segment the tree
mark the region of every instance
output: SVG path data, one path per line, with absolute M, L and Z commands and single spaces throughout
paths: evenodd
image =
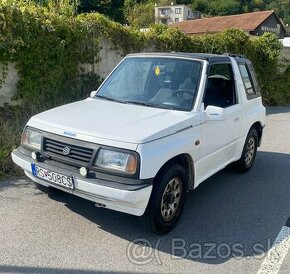
M 66 14 L 68 15 L 75 14 L 77 7 L 79 3 L 79 0 L 34 0 L 30 2 L 34 2 L 39 5 L 43 6 L 47 8 L 51 11 L 53 11 L 60 14 Z
M 139 3 L 135 0 L 125 0 L 124 5 L 124 16 L 126 21 L 131 27 L 136 28 L 146 28 L 153 24 L 155 20 L 154 11 L 154 4 L 153 2 L 143 3 Z
M 222 0 L 224 1 L 216 0 L 211 1 L 203 0 L 193 0 L 192 4 L 192 8 L 201 12 L 207 15 L 216 15 L 214 16 L 221 15 L 227 15 L 236 14 L 240 12 L 241 12 L 241 5 L 239 1 L 233 0 Z
M 200 13 L 208 14 L 208 11 L 209 1 L 205 0 L 193 0 L 192 5 L 192 9 L 195 10 L 202 12 Z
M 216 0 L 212 1 L 211 0 L 208 6 L 209 12 L 209 13 L 213 15 L 227 15 L 236 14 L 240 12 L 240 4 L 235 0 L 224 0 L 222 1 Z
M 105 15 L 118 22 L 123 23 L 124 19 L 123 14 L 123 10 L 124 0 L 81 0 L 79 1 L 78 12 L 81 13 L 98 12 Z

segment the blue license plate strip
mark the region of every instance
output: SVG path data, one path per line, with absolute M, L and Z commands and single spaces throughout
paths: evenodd
M 67 188 L 72 189 L 74 189 L 74 185 L 73 178 L 72 176 L 68 176 L 52 171 L 48 170 L 38 166 L 33 163 L 31 165 L 31 169 L 33 176 L 42 179 L 51 183 L 54 184 Z

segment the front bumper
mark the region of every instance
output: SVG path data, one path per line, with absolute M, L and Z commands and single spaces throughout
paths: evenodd
M 147 206 L 152 190 L 152 180 L 138 180 L 141 184 L 131 185 L 125 185 L 124 182 L 126 179 L 120 177 L 120 183 L 116 182 L 116 180 L 108 181 L 107 179 L 95 178 L 85 178 L 80 175 L 75 168 L 61 164 L 54 165 L 48 162 L 36 162 L 28 155 L 24 151 L 22 147 L 18 148 L 11 153 L 13 162 L 23 169 L 26 175 L 35 182 L 48 187 L 53 187 L 94 202 L 101 205 L 106 208 L 134 215 L 139 216 L 143 215 Z M 74 190 L 68 189 L 36 177 L 32 174 L 31 165 L 33 162 L 42 168 L 57 172 L 61 174 L 72 176 L 74 177 Z

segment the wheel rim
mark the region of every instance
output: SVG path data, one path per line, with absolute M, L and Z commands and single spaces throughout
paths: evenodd
M 170 180 L 166 186 L 162 196 L 161 203 L 161 214 L 162 218 L 166 221 L 168 221 L 172 220 L 175 216 L 180 205 L 182 191 L 182 187 L 180 179 L 176 178 L 174 178 Z
M 248 142 L 247 144 L 245 158 L 245 163 L 248 167 L 252 162 L 255 154 L 255 141 L 254 137 L 251 137 Z

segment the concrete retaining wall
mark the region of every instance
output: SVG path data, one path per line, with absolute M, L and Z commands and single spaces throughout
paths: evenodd
M 125 54 L 120 49 L 116 49 L 110 42 L 104 40 L 100 42 L 100 46 L 98 54 L 95 58 L 95 64 L 82 64 L 81 67 L 85 74 L 86 73 L 93 72 L 97 74 L 102 78 L 105 78 L 120 61 L 121 61 Z M 8 67 L 8 74 L 5 79 L 5 83 L 1 85 L 0 90 L 0 106 L 2 106 L 6 103 L 11 103 L 11 99 L 16 92 L 17 84 L 19 79 L 15 65 L 11 63 Z M 285 61 L 290 62 L 290 47 L 285 47 L 281 58 Z M 145 49 L 142 51 L 147 52 L 154 51 L 154 45 L 150 48 Z M 2 74 L 2 67 L 0 63 L 0 78 Z
M 290 62 L 290 47 L 284 47 L 282 53 L 281 59 L 287 62 Z
M 124 56 L 124 54 L 121 49 L 117 49 L 113 46 L 106 40 L 104 40 L 100 42 L 99 53 L 98 51 L 98 56 L 95 57 L 95 63 L 93 64 L 81 64 L 81 67 L 85 74 L 86 73 L 92 72 L 98 75 L 102 78 L 104 78 L 108 76 L 108 75 L 117 64 L 121 61 Z
M 11 63 L 8 65 L 8 69 L 6 77 L 5 75 L 5 80 L 3 84 L 1 84 L 0 93 L 0 106 L 3 106 L 5 102 L 6 103 L 10 103 L 13 96 L 16 93 L 17 83 L 19 79 L 16 68 L 15 69 L 15 64 Z M 0 63 L 0 77 L 2 77 L 3 69 L 3 67 Z
M 85 73 L 93 72 L 97 74 L 102 78 L 105 78 L 117 64 L 121 61 L 124 56 L 122 50 L 117 49 L 107 41 L 105 40 L 100 42 L 100 46 L 98 54 L 95 58 L 95 64 L 81 64 L 82 71 Z M 8 69 L 8 74 L 5 78 L 5 83 L 1 85 L 0 90 L 0 106 L 2 106 L 6 103 L 11 103 L 11 99 L 16 92 L 17 84 L 19 78 L 17 74 L 17 70 L 15 68 L 15 64 L 9 64 Z M 0 66 L 0 78 L 2 74 L 1 67 L 1 63 Z

